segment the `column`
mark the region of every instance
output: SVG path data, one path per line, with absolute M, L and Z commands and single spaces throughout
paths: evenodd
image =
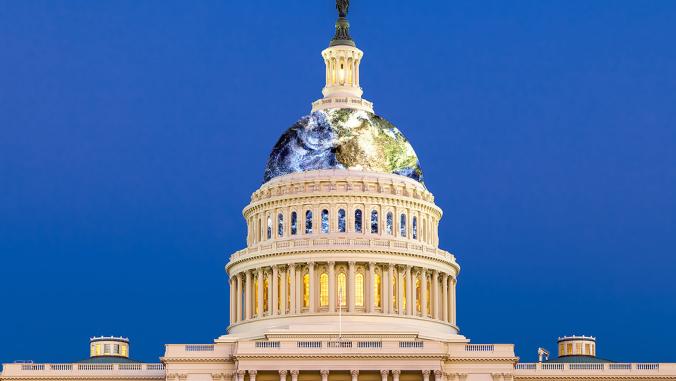
M 257 317 L 260 318 L 263 316 L 263 270 L 264 269 L 260 268 L 256 271 L 258 271 L 257 278 Z
M 351 380 L 354 381 L 358 381 L 359 370 L 355 369 L 354 369 L 350 371 L 351 375 Z
M 245 371 L 243 370 L 237 370 L 236 375 L 237 381 L 244 381 Z
M 257 370 L 248 370 L 249 377 L 249 381 L 254 381 L 256 380 Z
M 457 279 L 454 276 L 451 283 L 452 284 L 451 293 L 451 324 L 456 325 L 456 290 Z
M 443 321 L 448 322 L 448 275 L 446 274 L 442 274 L 442 317 Z
M 296 305 L 296 313 L 299 314 L 302 312 L 303 304 L 303 283 L 302 270 L 302 266 L 297 266 L 295 271 L 296 273 L 295 277 Z
M 392 314 L 396 313 L 394 306 L 394 299 L 393 297 L 397 291 L 393 288 L 395 288 L 395 284 L 393 280 L 394 278 L 394 272 L 396 268 L 395 265 L 390 264 L 388 267 L 388 314 Z
M 252 277 L 251 270 L 247 270 L 245 274 L 245 319 L 251 319 L 252 317 Z
M 381 377 L 381 381 L 388 381 L 389 370 L 382 370 L 380 371 Z
M 335 262 L 331 261 L 328 264 L 329 289 L 329 312 L 335 312 L 336 304 L 336 291 L 335 268 Z
M 291 377 L 291 381 L 297 381 L 298 379 L 299 370 L 292 370 L 290 371 Z
M 386 314 L 389 313 L 389 306 L 392 292 L 389 286 L 390 281 L 389 276 L 389 268 L 388 264 L 384 264 L 381 268 L 381 294 L 382 312 Z
M 280 291 L 281 295 L 279 295 L 280 299 L 280 315 L 285 315 L 287 306 L 287 270 L 284 268 L 280 268 Z
M 241 321 L 242 317 L 242 277 L 241 273 L 240 273 L 236 275 L 236 320 L 237 322 Z
M 396 269 L 397 275 L 397 300 L 398 314 L 401 315 L 404 313 L 404 309 L 403 296 L 404 296 L 403 279 L 404 279 L 403 272 L 401 272 L 399 268 Z
M 290 280 L 290 300 L 289 313 L 293 315 L 297 313 L 296 310 L 296 282 L 295 278 L 296 272 L 296 268 L 295 264 L 289 264 L 288 269 L 288 273 Z
M 424 381 L 429 381 L 430 371 L 431 370 L 424 369 L 426 370 L 422 370 L 423 380 Z M 424 301 L 424 298 L 423 299 Z
M 440 319 L 439 308 L 439 282 L 438 277 L 439 273 L 436 269 L 433 273 L 432 282 L 432 301 L 433 305 L 432 306 L 433 318 L 438 320 Z M 434 379 L 436 381 L 440 381 L 438 380 Z M 436 372 L 435 375 L 436 378 Z
M 375 313 L 375 296 L 376 298 L 375 291 L 375 262 L 368 262 L 369 270 L 369 285 L 367 295 L 369 295 L 369 304 L 368 313 Z M 382 297 L 381 302 L 382 304 Z
M 412 290 L 416 285 L 412 282 L 411 266 L 406 266 L 406 297 L 407 303 L 406 308 L 406 312 L 408 315 L 412 315 L 412 313 L 415 309 L 414 305 L 415 301 L 412 295 L 413 295 Z
M 423 317 L 428 317 L 427 310 L 428 304 L 427 295 L 429 290 L 427 288 L 427 273 L 425 269 L 422 269 L 421 274 L 421 313 Z
M 279 381 L 286 381 L 287 379 L 287 370 L 280 370 L 278 371 L 279 375 Z M 434 380 L 437 381 L 439 380 Z
M 442 381 L 444 377 L 444 375 L 442 371 L 440 370 L 436 370 L 435 369 L 434 374 L 435 381 Z
M 234 324 L 235 322 L 236 308 L 236 295 L 235 297 L 236 289 L 236 281 L 235 277 L 231 277 L 229 281 L 229 285 L 230 313 L 230 324 Z
M 452 312 L 453 310 L 453 278 L 450 274 L 447 281 L 448 285 L 448 297 L 447 295 L 448 300 L 447 304 L 448 314 L 447 312 L 448 318 L 448 322 L 451 323 L 453 322 Z
M 269 302 L 271 305 L 271 315 L 277 315 L 279 307 L 279 297 L 278 293 L 279 289 L 278 279 L 279 273 L 277 264 L 272 267 L 272 280 L 270 283 L 273 292 L 268 294 L 271 295 L 271 299 Z
M 310 313 L 316 312 L 315 307 L 315 295 L 316 297 L 315 286 L 316 281 L 315 278 L 315 262 L 308 262 L 309 278 L 309 309 Z M 313 231 L 314 233 L 314 228 Z
M 348 312 L 355 312 L 355 287 L 354 281 L 355 283 L 355 270 L 356 262 L 349 262 L 349 267 L 347 280 L 348 300 Z
M 399 381 L 399 377 L 401 372 L 400 370 L 392 370 L 392 377 L 393 381 Z
M 322 369 L 321 371 L 320 369 L 321 379 L 323 381 L 328 381 L 329 371 L 328 369 Z

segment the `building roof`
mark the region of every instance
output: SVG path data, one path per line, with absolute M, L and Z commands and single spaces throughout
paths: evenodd
M 119 356 L 95 356 L 76 362 L 79 363 L 139 363 L 139 361 L 125 357 Z
M 547 363 L 611 363 L 615 361 L 613 361 L 593 356 L 577 355 L 572 355 L 568 356 L 563 356 L 545 361 Z

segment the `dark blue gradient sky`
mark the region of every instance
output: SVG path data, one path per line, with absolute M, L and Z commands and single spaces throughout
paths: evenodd
M 325 72 L 320 53 L 332 36 L 335 14 L 332 1 L 17 0 L 0 2 L 0 362 L 22 359 L 58 362 L 86 358 L 89 335 L 129 335 L 134 357 L 151 362 L 163 354 L 163 343 L 207 343 L 224 332 L 228 321 L 228 294 L 224 266 L 230 253 L 245 245 L 245 225 L 240 212 L 261 181 L 268 152 L 285 129 L 310 110 L 310 102 L 320 97 Z M 556 336 L 575 333 L 599 336 L 599 355 L 620 361 L 676 361 L 673 345 L 676 340 L 676 131 L 676 1 L 396 1 L 352 0 L 352 34 L 365 54 L 361 76 L 366 98 L 410 139 L 420 158 L 428 186 L 445 212 L 440 234 L 442 247 L 455 253 L 463 269 L 459 280 L 458 315 L 461 332 L 478 343 L 515 343 L 523 360 L 535 360 L 538 345 L 554 350 Z

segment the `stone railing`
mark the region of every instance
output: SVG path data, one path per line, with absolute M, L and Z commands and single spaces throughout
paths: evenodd
M 54 364 L 32 363 L 13 363 L 11 364 L 4 364 L 2 374 L 3 379 L 14 376 L 17 377 L 38 376 L 43 377 L 75 377 L 101 374 L 125 377 L 137 375 L 146 378 L 164 378 L 165 374 L 164 365 L 160 363 L 116 363 L 112 364 L 92 363 L 62 363 Z
M 522 375 L 524 376 L 536 374 L 562 374 L 562 373 L 574 375 L 583 374 L 599 374 L 615 375 L 624 374 L 635 375 L 646 374 L 669 375 L 676 376 L 676 364 L 672 363 L 665 364 L 657 363 L 550 363 L 544 362 L 542 363 L 519 363 L 515 364 L 515 376 Z
M 516 358 L 514 352 L 514 344 L 465 344 L 459 343 L 457 344 L 449 344 L 449 358 L 481 358 L 489 356 L 491 357 L 506 358 Z
M 291 238 L 293 239 L 277 240 L 269 242 L 264 242 L 238 251 L 231 255 L 230 259 L 231 263 L 248 257 L 255 254 L 264 254 L 290 250 L 311 251 L 324 248 L 328 249 L 339 247 L 362 248 L 366 250 L 374 250 L 398 252 L 417 253 L 450 262 L 455 262 L 454 255 L 444 250 L 418 242 L 413 242 L 395 239 L 342 238 Z
M 310 353 L 337 354 L 335 355 L 355 353 L 398 353 L 417 354 L 431 352 L 438 353 L 443 349 L 442 344 L 417 340 L 379 341 L 381 340 L 352 340 L 348 339 L 336 340 L 309 339 L 298 341 L 242 341 L 238 343 L 237 355 L 256 354 L 264 353 L 266 354 L 291 352 L 297 354 Z
M 203 357 L 216 358 L 229 358 L 232 354 L 234 345 L 227 343 L 220 343 L 218 344 L 169 344 L 165 346 L 165 358 L 199 358 Z

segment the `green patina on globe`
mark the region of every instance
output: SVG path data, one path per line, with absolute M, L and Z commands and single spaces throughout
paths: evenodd
M 264 182 L 278 176 L 292 173 L 323 169 L 343 169 L 381 172 L 402 175 L 423 183 L 423 174 L 417 157 L 411 145 L 399 130 L 389 122 L 381 117 L 367 111 L 351 109 L 328 109 L 316 111 L 302 118 L 282 135 L 272 150 L 265 169 Z

